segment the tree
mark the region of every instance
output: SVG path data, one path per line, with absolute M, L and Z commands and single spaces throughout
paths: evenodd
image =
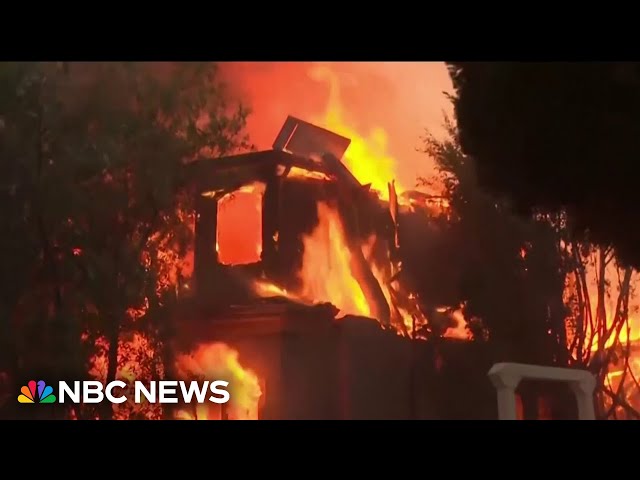
M 590 370 L 597 378 L 598 415 L 602 418 L 623 418 L 640 419 L 640 402 L 638 398 L 640 367 L 632 342 L 632 314 L 638 312 L 631 306 L 633 269 L 618 264 L 611 248 L 595 248 L 589 245 L 573 242 L 562 245 L 572 260 L 572 269 L 567 277 L 566 300 L 569 308 L 568 327 L 569 340 L 568 347 L 571 363 Z
M 3 211 L 2 260 L 14 268 L 2 282 L 13 287 L 3 292 L 1 310 L 13 321 L 2 325 L 9 348 L 0 369 L 19 381 L 22 373 L 54 379 L 77 379 L 88 373 L 87 361 L 100 342 L 108 350 L 104 381 L 116 378 L 122 337 L 136 331 L 148 334 L 157 348 L 164 348 L 166 327 L 161 321 L 176 294 L 174 286 L 179 267 L 173 261 L 183 253 L 191 233 L 183 212 L 189 212 L 192 195 L 188 194 L 183 165 L 200 156 L 216 157 L 246 146 L 242 132 L 246 111 L 226 104 L 223 90 L 216 78 L 216 65 L 195 63 L 175 64 L 4 64 L 0 69 L 0 117 L 2 121 L 0 157 L 8 173 L 2 191 Z
M 555 229 L 547 217 L 525 219 L 514 216 L 505 206 L 488 195 L 478 185 L 474 159 L 464 155 L 457 141 L 456 127 L 447 119 L 448 137 L 441 141 L 429 134 L 425 137 L 425 151 L 435 160 L 440 182 L 444 187 L 444 195 L 450 206 L 450 216 L 441 223 L 438 234 L 442 238 L 436 252 L 425 256 L 423 262 L 430 267 L 423 270 L 443 281 L 437 271 L 450 270 L 445 278 L 453 279 L 457 284 L 449 286 L 449 292 L 457 292 L 457 303 L 464 304 L 464 313 L 476 341 L 488 341 L 494 352 L 496 361 L 512 361 L 567 365 L 565 326 L 564 322 L 566 314 L 563 301 L 564 279 L 564 258 L 557 246 L 558 240 Z M 453 296 L 449 293 L 449 303 Z
M 455 90 L 454 103 L 462 150 L 476 160 L 479 183 L 494 193 L 508 197 L 518 211 L 530 213 L 533 209 L 551 212 L 567 211 L 570 229 L 605 247 L 613 245 L 620 261 L 640 268 L 640 225 L 637 221 L 635 193 L 637 186 L 636 162 L 640 155 L 640 63 L 536 63 L 532 62 L 470 63 L 448 63 Z
M 482 189 L 478 182 L 475 158 L 464 155 L 458 143 L 458 133 L 454 125 L 447 121 L 448 137 L 442 140 L 428 134 L 425 139 L 425 150 L 435 161 L 438 172 L 437 183 L 443 186 L 443 195 L 451 207 L 445 217 L 435 219 L 438 228 L 419 240 L 424 250 L 412 253 L 423 261 L 412 260 L 405 263 L 420 267 L 411 273 L 418 281 L 418 291 L 433 302 L 463 303 L 465 317 L 476 341 L 483 342 L 491 349 L 494 361 L 519 361 L 567 366 L 574 365 L 591 370 L 597 377 L 598 415 L 603 418 L 639 418 L 638 383 L 640 364 L 633 352 L 631 327 L 632 269 L 618 264 L 612 248 L 598 248 L 586 242 L 579 242 L 567 227 L 566 215 L 535 214 L 528 217 L 514 215 L 506 205 Z

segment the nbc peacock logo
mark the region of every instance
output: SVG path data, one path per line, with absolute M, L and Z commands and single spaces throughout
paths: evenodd
M 53 393 L 53 387 L 46 385 L 45 381 L 38 381 L 30 380 L 26 386 L 22 386 L 18 400 L 19 403 L 46 403 L 48 404 L 56 402 L 56 397 Z

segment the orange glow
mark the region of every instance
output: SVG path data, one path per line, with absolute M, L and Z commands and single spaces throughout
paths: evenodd
M 262 251 L 262 196 L 264 192 L 264 184 L 254 183 L 243 187 L 236 191 L 221 197 L 218 204 L 217 233 L 217 242 L 216 247 L 220 263 L 228 265 L 246 264 L 259 262 Z
M 451 105 L 442 92 L 452 92 L 451 80 L 443 62 L 230 62 L 221 64 L 221 76 L 231 89 L 230 93 L 250 106 L 253 110 L 248 120 L 247 129 L 252 141 L 260 151 L 269 148 L 288 114 L 327 127 L 324 121 L 330 97 L 328 75 L 339 88 L 339 98 L 343 122 L 361 138 L 368 139 L 376 136 L 373 132 L 377 129 L 386 131 L 386 157 L 396 159 L 393 173 L 400 186 L 413 189 L 417 176 L 429 177 L 434 173 L 432 161 L 416 149 L 421 146 L 420 138 L 426 127 L 438 137 L 445 132 L 442 126 L 443 112 L 451 113 Z M 314 69 L 327 69 L 330 75 L 314 74 Z M 382 183 L 382 191 L 386 191 L 386 185 Z
M 623 326 L 618 337 L 621 345 L 626 348 L 628 342 L 630 347 L 628 362 L 628 372 L 624 381 L 623 399 L 627 401 L 629 405 L 636 409 L 640 409 L 640 393 L 635 383 L 631 377 L 635 377 L 636 381 L 640 379 L 640 317 L 629 317 L 628 321 L 628 325 Z M 606 379 L 607 385 L 614 391 L 618 392 L 625 374 L 622 359 L 614 362 L 609 368 Z M 612 334 L 605 343 L 605 349 L 611 348 L 614 344 L 615 340 L 615 334 Z M 595 334 L 592 343 L 592 351 L 597 353 L 598 349 L 598 336 Z M 611 318 L 608 311 L 607 319 Z M 588 339 L 591 333 L 587 333 Z
M 625 388 L 622 396 L 625 401 L 634 408 L 636 409 L 640 408 L 640 392 L 636 386 L 635 382 L 640 380 L 640 356 L 637 347 L 632 351 L 629 360 L 629 371 L 626 375 L 626 379 L 624 376 L 624 372 L 621 368 L 613 370 L 608 373 L 606 381 L 608 386 L 615 392 L 620 391 L 621 383 L 622 381 Z M 631 377 L 634 377 L 635 381 Z
M 620 332 L 619 339 L 624 346 L 628 341 L 631 343 L 640 341 L 640 317 L 636 317 L 630 316 L 628 320 L 628 326 L 623 326 Z M 615 334 L 611 334 L 605 343 L 604 348 L 609 348 L 613 346 L 615 341 Z M 598 346 L 598 336 L 597 333 L 594 337 L 592 345 L 594 350 L 597 350 Z M 607 313 L 608 324 L 611 324 L 610 318 L 612 318 L 609 310 Z M 587 329 L 588 333 L 589 329 Z
M 583 359 L 589 358 L 591 363 L 600 359 L 605 355 L 609 356 L 610 362 L 606 367 L 608 369 L 604 384 L 636 411 L 640 411 L 640 391 L 636 385 L 640 378 L 640 316 L 631 313 L 617 336 L 614 321 L 618 293 L 616 288 L 612 285 L 611 292 L 606 292 L 604 303 L 605 315 L 604 326 L 608 336 L 602 345 L 599 333 L 603 325 L 598 325 L 595 334 L 589 321 L 586 325 L 583 334 L 584 338 Z M 586 270 L 586 279 L 591 305 L 591 317 L 595 324 L 597 316 L 597 289 L 596 264 L 589 264 Z M 576 274 L 572 274 L 567 277 L 568 282 L 565 292 L 565 302 L 576 288 Z M 605 280 L 610 279 L 613 285 L 618 274 L 616 265 L 612 263 L 606 267 Z M 632 290 L 630 297 L 630 311 L 635 311 L 633 306 L 634 302 L 633 289 L 637 272 L 634 272 L 631 280 Z M 567 345 L 572 346 L 575 337 L 575 333 L 572 328 L 567 328 Z M 604 400 L 605 408 L 611 408 L 611 399 L 605 395 Z M 575 359 L 580 354 L 577 345 L 571 353 Z M 628 354 L 628 369 L 625 368 L 625 358 Z
M 327 66 L 316 66 L 310 70 L 309 75 L 315 80 L 327 82 L 329 86 L 329 94 L 328 105 L 322 118 L 314 118 L 311 122 L 352 140 L 344 156 L 343 161 L 350 171 L 363 185 L 370 184 L 372 189 L 377 191 L 381 198 L 388 199 L 388 183 L 395 179 L 397 161 L 388 154 L 388 135 L 382 127 L 373 127 L 366 136 L 362 136 L 349 124 L 341 102 L 339 79 Z M 396 184 L 396 190 L 399 195 L 403 192 L 403 188 Z
M 428 321 L 419 309 L 415 298 L 413 294 L 401 295 L 402 288 L 397 281 L 389 282 L 391 270 L 390 268 L 385 269 L 375 262 L 373 254 L 374 246 L 377 240 L 376 236 L 373 234 L 363 246 L 363 252 L 365 256 L 369 261 L 371 268 L 373 274 L 380 286 L 387 303 L 391 308 L 391 315 L 392 325 L 397 329 L 399 333 L 411 333 L 415 327 L 418 328 L 422 326 Z M 391 267 L 391 262 L 389 258 L 384 258 L 383 262 L 385 266 Z M 405 306 L 401 306 L 397 304 L 397 300 L 400 295 L 404 301 Z M 409 307 L 414 312 L 412 316 Z
M 348 138 L 351 142 L 342 161 L 362 185 L 370 184 L 382 199 L 389 200 L 390 184 L 394 183 L 398 203 L 413 208 L 418 200 L 405 196 L 408 187 L 413 189 L 418 175 L 428 176 L 428 160 L 415 149 L 425 126 L 439 132 L 442 120 L 441 113 L 448 105 L 442 92 L 451 86 L 443 64 L 427 63 L 280 63 L 274 64 L 235 63 L 223 65 L 223 74 L 238 90 L 239 96 L 254 108 L 254 115 L 249 118 L 248 131 L 259 149 L 268 148 L 287 115 L 291 114 Z M 304 241 L 303 265 L 299 274 L 303 286 L 299 292 L 286 291 L 263 280 L 253 285 L 257 294 L 263 296 L 279 295 L 306 304 L 330 302 L 340 309 L 341 315 L 352 314 L 371 317 L 372 308 L 351 269 L 351 254 L 338 213 L 323 205 L 318 205 L 320 224 Z M 391 311 L 391 320 L 403 333 L 421 325 L 427 321 L 417 306 L 417 299 L 409 293 L 402 291 L 396 281 L 392 286 L 388 280 L 398 271 L 388 259 L 369 260 L 371 272 L 379 284 Z M 435 82 L 434 95 L 427 93 L 428 89 L 417 88 L 412 79 L 417 76 L 424 77 L 426 82 Z M 293 168 L 289 177 L 327 179 L 324 175 Z M 427 119 L 422 116 L 426 105 L 439 104 L 437 117 Z M 459 332 L 449 334 L 462 337 L 463 324 Z
M 176 419 L 205 420 L 211 420 L 220 419 L 224 410 L 230 420 L 259 420 L 259 408 L 262 391 L 259 380 L 256 374 L 240 364 L 238 352 L 224 343 L 200 344 L 192 353 L 178 356 L 176 362 L 177 373 L 180 378 L 189 379 L 223 380 L 229 382 L 230 401 L 223 408 L 215 404 L 198 404 L 195 411 L 179 410 L 176 414 Z
M 626 325 L 623 325 L 618 338 L 624 346 L 628 341 L 632 343 L 636 342 L 640 342 L 640 315 L 634 315 L 630 313 Z M 611 292 L 607 294 L 605 302 L 606 324 L 606 331 L 612 330 L 616 307 L 615 302 L 616 293 Z M 592 301 L 591 312 L 592 318 L 596 319 L 596 313 L 595 294 L 597 286 L 597 282 L 593 268 L 588 268 L 587 273 L 588 291 L 591 292 Z M 587 323 L 585 327 L 585 343 L 588 344 L 591 340 L 591 350 L 595 352 L 600 348 L 599 341 L 599 335 L 597 331 L 592 335 L 591 325 Z M 576 287 L 575 280 L 575 273 L 568 276 L 569 283 L 564 294 L 565 301 L 567 301 L 568 297 Z M 614 331 L 608 337 L 603 346 L 606 349 L 613 346 L 617 338 Z M 606 277 L 612 279 L 616 276 L 615 267 L 611 265 L 607 268 Z M 568 346 L 572 344 L 574 337 L 574 332 L 567 330 L 567 338 Z M 636 273 L 633 274 L 631 285 L 633 286 Z M 630 304 L 634 300 L 632 292 L 630 300 Z M 633 306 L 630 306 L 630 310 L 633 310 Z M 615 287 L 611 289 L 615 291 Z
M 163 375 L 162 365 L 157 361 L 158 353 L 147 336 L 139 333 L 133 333 L 128 335 L 121 335 L 118 347 L 118 367 L 116 373 L 116 378 L 125 381 L 129 386 L 123 391 L 129 400 L 121 404 L 113 404 L 113 418 L 117 420 L 124 420 L 140 416 L 146 419 L 160 419 L 162 415 L 162 405 L 158 404 L 151 405 L 146 403 L 138 404 L 133 403 L 134 393 L 134 381 L 139 380 L 144 381 Z M 107 376 L 109 343 L 104 337 L 100 337 L 95 343 L 98 352 L 90 360 L 89 376 L 104 383 Z
M 361 287 L 353 276 L 350 269 L 351 255 L 348 249 L 344 230 L 338 213 L 324 203 L 318 203 L 318 210 L 319 223 L 311 234 L 303 238 L 304 251 L 302 268 L 299 274 L 303 286 L 299 296 L 321 302 L 330 302 L 341 310 L 342 315 L 354 315 L 371 316 L 371 310 Z
M 260 297 L 268 298 L 269 297 L 283 297 L 298 303 L 312 305 L 317 303 L 311 300 L 303 298 L 296 294 L 290 292 L 272 283 L 262 280 L 256 280 L 253 284 L 253 291 Z
M 458 309 L 453 312 L 450 317 L 455 323 L 455 327 L 447 329 L 443 336 L 446 338 L 454 338 L 460 340 L 470 340 L 471 336 L 470 332 L 467 328 L 467 323 L 465 319 L 461 309 Z
M 312 179 L 326 181 L 332 180 L 326 174 L 319 172 L 310 171 L 294 166 L 290 170 L 286 178 L 291 178 Z
M 266 281 L 258 281 L 254 283 L 254 290 L 257 295 L 264 297 L 281 296 L 300 303 L 309 305 L 326 302 L 330 303 L 340 310 L 339 318 L 348 315 L 371 317 L 373 308 L 362 287 L 352 271 L 352 257 L 340 215 L 336 210 L 325 203 L 321 201 L 318 205 L 318 224 L 312 232 L 303 238 L 304 249 L 301 269 L 298 274 L 302 287 L 298 292 L 290 292 Z M 360 247 L 374 277 L 380 286 L 387 304 L 391 310 L 391 324 L 401 334 L 408 334 L 427 323 L 427 319 L 419 309 L 417 300 L 413 294 L 404 292 L 397 281 L 390 282 L 392 268 L 389 258 L 375 260 L 372 252 L 376 239 L 374 234 Z M 457 326 L 446 331 L 445 336 L 460 339 L 470 339 L 462 313 L 458 311 L 452 316 Z M 390 268 L 383 268 L 385 263 Z
M 303 237 L 304 253 L 303 251 L 302 267 L 298 273 L 302 286 L 299 292 L 290 292 L 266 281 L 255 282 L 254 289 L 257 295 L 265 297 L 280 296 L 308 305 L 326 302 L 331 303 L 340 310 L 340 316 L 350 315 L 370 316 L 371 309 L 359 284 L 352 274 L 350 265 L 351 257 L 342 223 L 338 212 L 321 201 L 317 206 L 319 220 L 318 224 L 310 234 Z
M 147 248 L 142 254 L 142 261 L 146 268 L 155 268 L 158 272 L 158 280 L 155 292 L 160 295 L 163 291 L 174 289 L 179 293 L 183 289 L 188 289 L 188 281 L 192 275 L 193 269 L 194 254 L 192 249 L 182 254 L 179 249 L 177 239 L 172 235 L 162 237 L 158 234 L 153 234 L 148 242 Z M 177 213 L 183 224 L 187 229 L 192 238 L 195 232 L 195 215 L 179 210 Z M 148 299 L 145 299 L 144 304 L 135 308 L 130 308 L 128 313 L 134 319 L 141 318 L 146 312 L 149 306 Z

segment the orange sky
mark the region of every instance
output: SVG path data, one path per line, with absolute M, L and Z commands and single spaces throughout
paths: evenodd
M 441 131 L 443 111 L 451 112 L 443 91 L 451 92 L 451 83 L 443 63 L 427 62 L 323 62 L 333 73 L 339 84 L 340 103 L 349 126 L 365 137 L 375 128 L 382 128 L 388 135 L 387 153 L 396 159 L 397 180 L 411 189 L 417 176 L 431 174 L 431 163 L 425 155 L 415 151 L 424 129 L 428 128 L 437 134 Z M 309 72 L 319 64 L 307 62 L 238 62 L 222 64 L 222 77 L 237 96 L 254 111 L 248 121 L 248 131 L 254 144 L 260 149 L 269 149 L 288 113 L 309 121 L 322 117 L 329 101 L 329 87 L 327 83 L 313 79 Z

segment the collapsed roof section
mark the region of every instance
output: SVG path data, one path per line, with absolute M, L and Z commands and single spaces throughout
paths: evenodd
M 325 196 L 330 198 L 342 208 L 350 212 L 343 221 L 352 254 L 354 273 L 378 320 L 388 324 L 389 306 L 380 285 L 368 265 L 361 248 L 362 236 L 370 233 L 368 229 L 378 229 L 380 214 L 388 211 L 368 185 L 362 185 L 341 161 L 351 141 L 347 138 L 293 117 L 289 116 L 284 123 L 270 150 L 199 161 L 192 164 L 191 179 L 198 191 L 196 211 L 194 272 L 197 296 L 207 302 L 240 303 L 246 292 L 254 289 L 238 288 L 252 278 L 264 277 L 281 285 L 294 280 L 295 275 L 291 274 L 301 254 L 300 239 L 305 230 L 305 222 L 313 219 L 318 198 Z M 229 194 L 256 183 L 264 184 L 261 195 L 261 243 L 258 263 L 245 264 L 221 264 L 217 244 L 219 226 L 217 208 L 219 201 Z M 302 189 L 292 187 L 299 182 L 288 182 L 294 175 L 294 168 L 305 172 L 322 174 L 331 181 L 309 183 Z M 316 178 L 302 175 L 311 180 Z
M 272 150 L 253 152 L 229 156 L 214 160 L 203 160 L 192 163 L 194 179 L 200 192 L 212 196 L 235 190 L 248 183 L 258 181 L 266 183 L 278 167 L 283 168 L 285 173 L 295 167 L 303 169 L 309 172 L 323 174 L 349 186 L 363 188 L 361 184 L 341 161 L 344 154 L 351 143 L 350 139 L 292 116 L 288 116 L 274 142 Z

